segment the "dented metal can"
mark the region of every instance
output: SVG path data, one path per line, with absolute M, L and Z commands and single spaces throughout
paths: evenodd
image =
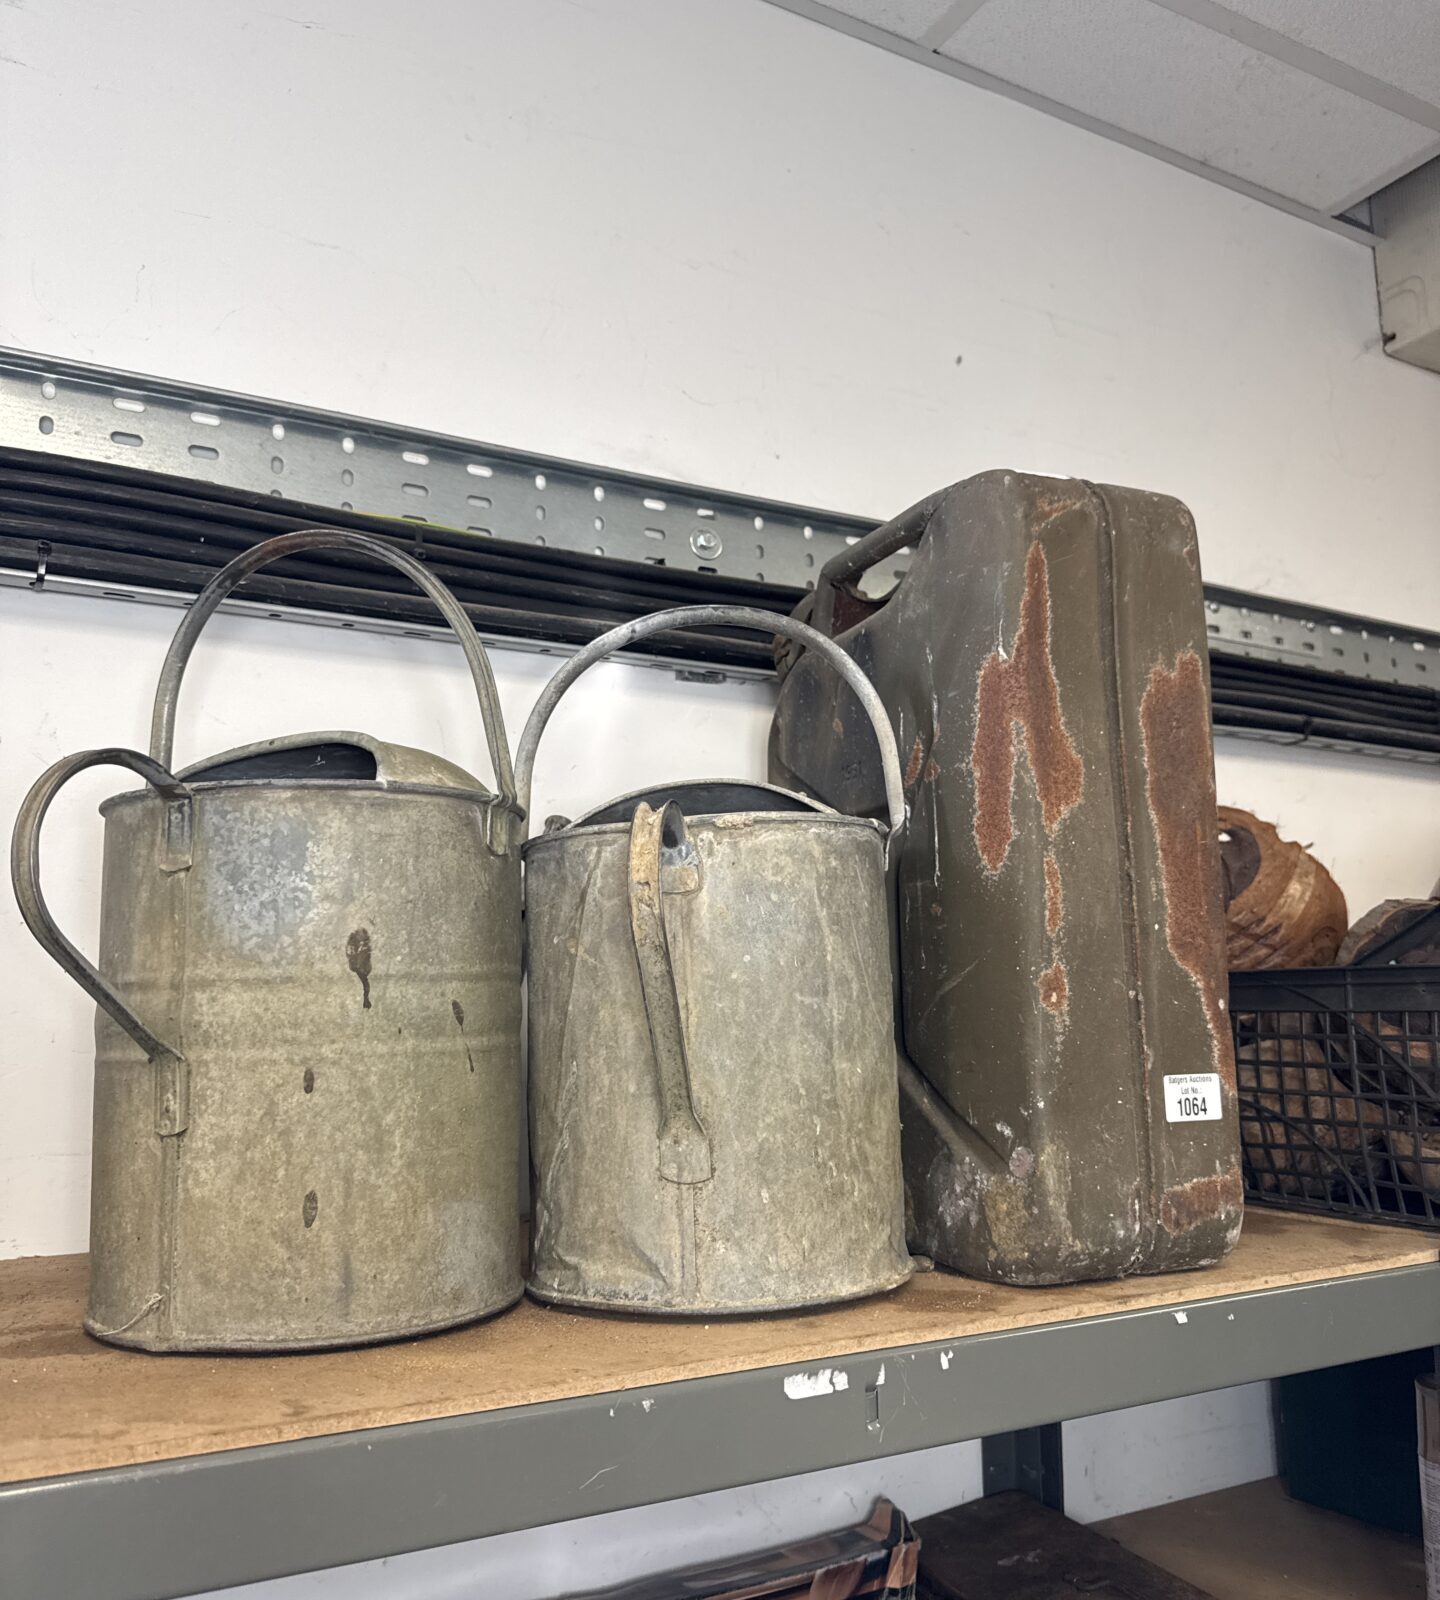
M 521 1292 L 517 1246 L 520 1030 L 519 835 L 508 752 L 488 662 L 464 612 L 429 573 L 388 545 L 359 535 L 319 531 L 281 536 L 244 554 L 211 581 L 181 624 L 162 673 L 149 756 L 117 749 L 86 752 L 55 764 L 32 789 L 16 825 L 12 868 L 21 909 L 37 938 L 97 1001 L 89 1332 L 143 1350 L 295 1350 L 385 1340 L 465 1322 L 514 1303 Z M 398 566 L 431 595 L 460 634 L 482 706 L 499 795 L 444 759 L 344 731 L 284 737 L 215 757 L 170 775 L 175 700 L 190 650 L 205 620 L 241 577 L 292 551 L 345 546 Z M 102 763 L 130 767 L 150 787 L 107 800 L 98 970 L 55 929 L 38 887 L 39 824 L 59 788 L 77 772 Z
M 1220 1260 L 1237 1239 L 1242 1214 L 1233 1056 L 1227 1016 L 1204 614 L 1194 522 L 1178 501 L 1138 491 L 994 471 L 933 496 L 829 563 L 803 611 L 874 679 L 899 733 L 911 823 L 891 873 L 897 919 L 905 1168 L 912 1244 L 948 1265 L 1013 1284 L 1046 1284 L 1201 1266 Z M 790 651 L 771 737 L 771 777 L 848 810 L 875 814 L 881 787 L 862 729 L 821 662 Z M 887 596 L 866 596 L 865 571 L 907 549 L 906 572 Z
M 790 619 L 734 608 L 700 607 L 659 614 L 611 631 L 564 666 L 544 693 L 522 737 L 516 765 L 524 804 L 539 736 L 560 695 L 591 662 L 648 634 L 688 625 L 779 627 L 839 661 L 881 753 L 876 766 L 891 806 L 888 825 L 840 814 L 811 800 L 760 784 L 686 783 L 634 793 L 572 823 L 560 819 L 525 847 L 533 1232 L 530 1292 L 547 1301 L 594 1308 L 691 1315 L 774 1311 L 866 1296 L 907 1280 L 886 886 L 887 842 L 903 821 L 898 754 L 883 709 L 852 661 Z

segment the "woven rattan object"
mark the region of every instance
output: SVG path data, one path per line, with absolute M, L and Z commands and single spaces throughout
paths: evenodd
M 1327 870 L 1302 845 L 1282 839 L 1274 826 L 1243 810 L 1221 806 L 1219 810 L 1228 964 L 1232 971 L 1324 966 L 1332 963 L 1349 924 L 1344 895 Z

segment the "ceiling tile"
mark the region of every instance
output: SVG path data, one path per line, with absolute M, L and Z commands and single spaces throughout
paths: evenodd
M 915 41 L 952 9 L 953 0 L 824 0 L 827 8 L 868 23 L 884 31 Z
M 1434 0 L 1382 0 L 1382 4 L 1357 0 L 1226 0 L 1227 9 L 1440 107 L 1440 5 Z
M 943 47 L 943 54 L 1227 173 L 1328 213 L 1384 184 L 1403 166 L 1421 159 L 1436 146 L 1435 133 L 1144 0 L 989 0 Z

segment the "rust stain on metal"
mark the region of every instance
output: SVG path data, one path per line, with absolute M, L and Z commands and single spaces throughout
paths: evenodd
M 995 876 L 1003 868 L 1014 836 L 1013 800 L 1016 754 L 1015 727 L 1019 724 L 1047 833 L 1053 835 L 1060 822 L 1079 802 L 1083 794 L 1084 766 L 1065 722 L 1050 650 L 1050 602 L 1047 561 L 1041 544 L 1033 542 L 1027 555 L 1020 623 L 1008 659 L 998 647 L 984 661 L 977 682 L 975 729 L 971 757 L 975 786 L 974 838 L 985 870 Z
M 939 775 L 940 769 L 938 764 L 932 756 L 928 761 L 925 768 L 924 777 L 925 782 L 932 784 Z
M 1047 851 L 1043 863 L 1045 883 L 1045 924 L 1047 934 L 1053 939 L 1059 932 L 1063 922 L 1063 887 L 1059 866 L 1053 851 Z
M 1081 502 L 1068 497 L 1040 494 L 1035 497 L 1031 518 L 1031 527 L 1042 528 L 1064 515 L 1080 508 Z
M 1180 652 L 1172 670 L 1158 664 L 1150 670 L 1140 709 L 1148 807 L 1156 832 L 1164 897 L 1167 947 L 1200 994 L 1211 1038 L 1214 1067 L 1232 1093 L 1235 1086 L 1233 1042 L 1222 998 L 1226 974 L 1224 950 L 1209 702 L 1202 663 L 1194 650 Z
M 925 758 L 925 750 L 922 738 L 917 735 L 908 759 L 903 778 L 904 786 L 908 789 L 913 787 L 919 778 Z
M 1068 1016 L 1068 977 L 1063 962 L 1056 960 L 1038 976 L 1037 987 L 1042 1004 L 1053 1014 L 1063 1018 Z
M 362 927 L 353 931 L 347 939 L 346 950 L 348 965 L 359 979 L 362 987 L 363 1009 L 371 1009 L 370 986 L 370 977 L 372 969 L 372 956 L 370 935 L 366 928 Z
M 1224 1172 L 1171 1187 L 1162 1193 L 1160 1217 L 1162 1228 L 1171 1235 L 1187 1232 L 1239 1207 L 1242 1202 L 1242 1180 L 1237 1166 Z
M 305 1195 L 302 1208 L 302 1216 L 304 1227 L 308 1229 L 313 1225 L 318 1214 L 318 1196 L 316 1191 L 312 1189 Z

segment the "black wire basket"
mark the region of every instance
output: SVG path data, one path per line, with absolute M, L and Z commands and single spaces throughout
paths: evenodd
M 1230 1002 L 1236 1051 L 1243 1176 L 1250 1203 L 1419 1227 L 1440 1225 L 1440 967 L 1396 965 L 1231 973 Z

